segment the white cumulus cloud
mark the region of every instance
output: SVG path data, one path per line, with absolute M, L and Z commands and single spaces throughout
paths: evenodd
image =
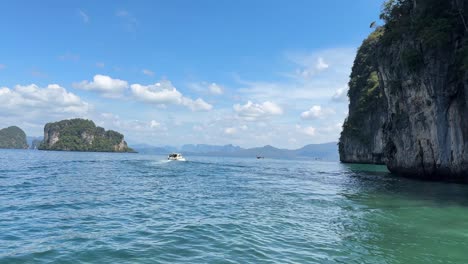
M 276 115 L 280 115 L 284 113 L 281 107 L 274 103 L 269 101 L 259 104 L 253 103 L 249 101 L 243 105 L 237 104 L 233 106 L 234 110 L 239 117 L 247 121 L 255 121 L 261 119 L 267 118 Z
M 147 103 L 160 104 L 180 104 L 182 100 L 182 94 L 172 85 L 170 81 L 164 81 L 149 85 L 132 84 L 131 89 L 134 96 L 138 99 Z
M 318 74 L 323 71 L 328 69 L 330 66 L 321 55 L 315 54 L 310 55 L 298 54 L 289 54 L 288 56 L 290 60 L 297 64 L 300 68 L 296 68 L 296 76 L 307 79 Z
M 209 104 L 200 98 L 195 100 L 185 97 L 174 87 L 170 81 L 165 80 L 151 85 L 132 84 L 131 87 L 132 92 L 135 98 L 141 101 L 152 104 L 160 105 L 171 104 L 182 105 L 187 107 L 193 111 L 207 111 L 212 109 L 212 105 Z
M 62 114 L 67 113 L 79 115 L 87 113 L 90 108 L 89 104 L 82 101 L 80 97 L 68 91 L 64 88 L 56 84 L 51 84 L 44 88 L 42 88 L 34 84 L 24 86 L 18 85 L 13 89 L 5 87 L 0 88 L 0 107 L 2 113 L 7 115 L 20 113 L 22 114 L 34 112 L 34 114 L 40 115 L 55 114 Z
M 308 110 L 304 112 L 301 113 L 301 118 L 304 119 L 321 119 L 329 116 L 335 114 L 335 112 L 333 109 L 329 108 L 324 108 L 319 105 L 314 105 L 313 107 Z
M 93 77 L 93 81 L 90 82 L 86 80 L 78 83 L 74 83 L 73 86 L 76 88 L 91 91 L 95 91 L 100 93 L 106 97 L 117 97 L 121 96 L 124 90 L 128 88 L 128 82 L 123 80 L 118 79 L 114 79 L 109 76 L 103 75 L 98 74 Z
M 193 111 L 208 111 L 212 109 L 213 107 L 213 106 L 203 100 L 204 99 L 199 98 L 195 100 L 193 100 L 189 98 L 183 97 L 182 100 L 182 105 L 186 106 L 187 107 Z

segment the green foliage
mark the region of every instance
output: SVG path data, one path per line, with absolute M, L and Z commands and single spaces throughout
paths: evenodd
M 394 22 L 404 14 L 406 13 L 408 4 L 409 4 L 409 1 L 401 0 L 389 0 L 385 2 L 384 2 L 380 16 L 380 18 L 386 22 L 388 25 L 388 23 L 392 23 Z
M 13 126 L 6 128 L 0 130 L 0 148 L 22 149 L 28 148 L 26 137 L 26 135 L 23 130 L 22 131 L 19 127 Z
M 411 35 L 416 40 L 420 40 L 423 45 L 432 48 L 445 48 L 451 41 L 451 36 L 453 32 L 458 32 L 466 30 L 463 23 L 463 15 L 453 8 L 450 1 L 444 0 L 431 0 L 417 1 L 418 10 L 414 10 L 413 0 L 389 0 L 384 3 L 380 17 L 386 22 L 385 26 L 385 34 L 382 39 L 382 44 L 387 45 L 397 42 L 405 35 Z
M 48 150 L 58 150 L 81 151 L 116 152 L 114 151 L 133 152 L 133 150 L 125 145 L 124 150 L 118 150 L 117 147 L 123 140 L 124 136 L 117 132 L 110 130 L 106 132 L 104 128 L 98 127 L 91 120 L 77 119 L 73 119 L 71 120 L 65 120 L 54 123 L 48 123 L 45 127 L 45 133 L 50 137 L 58 135 L 58 141 L 53 144 L 45 141 L 40 145 L 39 149 Z
M 343 127 L 342 138 L 352 138 L 359 141 L 365 145 L 369 145 L 372 137 L 366 134 L 365 127 L 369 126 L 370 115 L 380 113 L 384 104 L 382 87 L 380 87 L 376 64 L 376 60 L 377 56 L 376 51 L 385 30 L 381 27 L 375 30 L 363 43 L 359 49 L 355 60 L 350 78 L 348 95 L 350 99 L 350 111 L 349 116 L 345 121 Z M 344 147 L 341 141 L 339 146 L 342 152 Z

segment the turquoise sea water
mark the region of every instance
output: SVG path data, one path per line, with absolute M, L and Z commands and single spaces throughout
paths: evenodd
M 187 162 L 168 162 L 162 157 L 134 154 L 88 153 L 0 150 L 0 263 L 468 263 L 468 186 L 464 185 L 414 181 L 390 176 L 382 166 L 346 165 L 332 162 L 189 157 Z

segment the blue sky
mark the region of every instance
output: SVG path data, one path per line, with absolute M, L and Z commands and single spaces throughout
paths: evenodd
M 105 128 L 123 132 L 130 143 L 148 143 L 154 145 L 179 145 L 188 143 L 226 144 L 231 143 L 247 147 L 269 144 L 286 148 L 294 148 L 312 143 L 336 141 L 347 113 L 346 85 L 357 48 L 370 31 L 369 24 L 378 19 L 381 1 L 370 0 L 292 1 L 187 1 L 14 1 L 0 3 L 0 31 L 2 35 L 2 47 L 0 55 L 0 127 L 19 125 L 30 136 L 41 135 L 44 123 L 74 117 L 89 118 Z

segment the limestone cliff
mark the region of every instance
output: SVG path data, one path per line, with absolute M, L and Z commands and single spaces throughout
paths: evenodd
M 0 148 L 13 149 L 27 149 L 28 147 L 27 141 L 26 139 L 26 135 L 24 131 L 18 127 L 14 126 L 10 126 L 12 127 L 5 128 L 0 130 Z
M 384 148 L 370 148 L 376 152 L 381 149 L 383 160 L 392 172 L 407 176 L 429 179 L 456 180 L 468 181 L 468 65 L 468 30 L 465 20 L 468 14 L 468 0 L 396 0 L 385 3 L 382 17 L 387 23 L 376 31 L 382 32 L 375 44 L 374 52 L 370 55 L 373 59 L 368 67 L 376 67 L 379 83 L 382 88 L 384 103 L 384 114 L 379 116 L 381 122 L 372 127 L 363 127 L 357 136 L 376 135 L 373 140 L 383 144 Z M 356 149 L 369 149 L 369 145 L 359 142 L 350 146 L 350 130 L 345 124 L 340 143 L 340 154 L 344 162 L 350 161 L 345 158 L 355 155 Z M 357 98 L 363 97 L 362 89 L 350 86 L 350 116 L 347 122 L 356 114 L 355 106 Z M 375 118 L 377 109 L 372 108 L 363 115 L 363 119 L 370 120 Z M 362 158 L 359 162 L 377 163 L 369 158 Z M 356 91 L 361 96 L 351 97 L 352 92 Z M 374 152 L 367 152 L 368 157 Z
M 95 125 L 93 121 L 81 119 L 73 119 L 69 120 L 63 120 L 58 122 L 46 124 L 44 128 L 44 139 L 39 148 L 41 150 L 54 150 L 77 151 L 115 152 L 133 152 L 133 150 L 127 146 L 123 135 L 117 132 L 110 130 L 107 131 L 102 128 Z
M 386 119 L 387 109 L 382 87 L 379 83 L 377 71 L 376 50 L 379 39 L 383 31 L 378 29 L 366 39 L 358 51 L 354 64 L 349 85 L 350 89 L 348 95 L 350 99 L 349 111 L 349 115 L 343 126 L 344 127 L 339 144 L 340 160 L 344 162 L 353 163 L 371 163 L 384 164 L 383 153 L 384 146 L 383 141 L 383 126 Z

